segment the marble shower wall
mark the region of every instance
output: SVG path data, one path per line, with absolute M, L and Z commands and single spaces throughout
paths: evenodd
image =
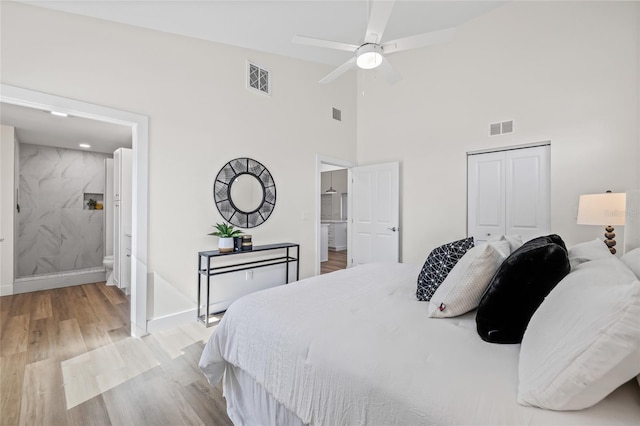
M 19 198 L 20 212 L 18 216 L 18 276 L 22 277 L 37 274 L 61 272 L 102 266 L 104 254 L 103 229 L 103 220 L 104 210 L 85 210 L 83 203 L 83 193 L 104 193 L 104 159 L 112 156 L 105 154 L 20 143 L 19 160 Z

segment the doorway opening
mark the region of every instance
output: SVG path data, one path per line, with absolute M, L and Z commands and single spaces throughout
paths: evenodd
M 140 337 L 147 334 L 147 216 L 148 206 L 147 202 L 148 186 L 148 117 L 124 111 L 30 90 L 2 84 L 0 88 L 0 102 L 47 111 L 55 111 L 72 116 L 128 126 L 131 130 L 133 154 L 132 181 L 132 197 L 133 201 L 131 231 L 132 242 L 131 257 L 131 306 L 130 310 L 131 328 L 131 334 L 135 337 Z M 12 281 L 18 276 L 15 266 Z M 15 247 L 6 247 L 11 250 L 15 253 Z M 17 222 L 14 218 L 13 224 L 15 228 Z
M 351 201 L 349 196 L 351 184 L 350 179 L 350 168 L 354 166 L 353 162 L 332 158 L 318 156 L 316 172 L 316 219 L 315 223 L 316 231 L 316 275 L 347 268 L 350 249 L 350 237 L 349 239 Z

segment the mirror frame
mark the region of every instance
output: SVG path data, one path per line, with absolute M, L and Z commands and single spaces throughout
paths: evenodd
M 219 212 L 227 222 L 238 227 L 247 229 L 259 226 L 269 218 L 275 208 L 276 198 L 276 186 L 272 176 L 266 167 L 259 162 L 250 158 L 243 157 L 231 160 L 222 167 L 215 179 L 213 187 L 214 201 Z M 257 208 L 251 211 L 243 211 L 234 204 L 231 195 L 231 188 L 234 181 L 240 176 L 245 174 L 253 176 L 260 184 L 262 188 L 262 199 Z

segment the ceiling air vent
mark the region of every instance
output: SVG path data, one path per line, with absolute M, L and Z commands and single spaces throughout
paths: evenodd
M 336 108 L 332 108 L 332 117 L 334 120 L 341 121 L 341 110 L 340 110 Z
M 250 90 L 254 90 L 264 94 L 270 94 L 271 87 L 270 82 L 270 75 L 269 71 L 255 64 L 248 62 L 247 86 Z

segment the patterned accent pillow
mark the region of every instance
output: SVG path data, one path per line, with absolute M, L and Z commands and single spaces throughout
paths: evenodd
M 417 280 L 417 287 L 416 296 L 419 301 L 429 301 L 437 289 L 447 276 L 456 264 L 468 250 L 474 246 L 473 236 L 440 246 L 432 250 L 422 268 Z

